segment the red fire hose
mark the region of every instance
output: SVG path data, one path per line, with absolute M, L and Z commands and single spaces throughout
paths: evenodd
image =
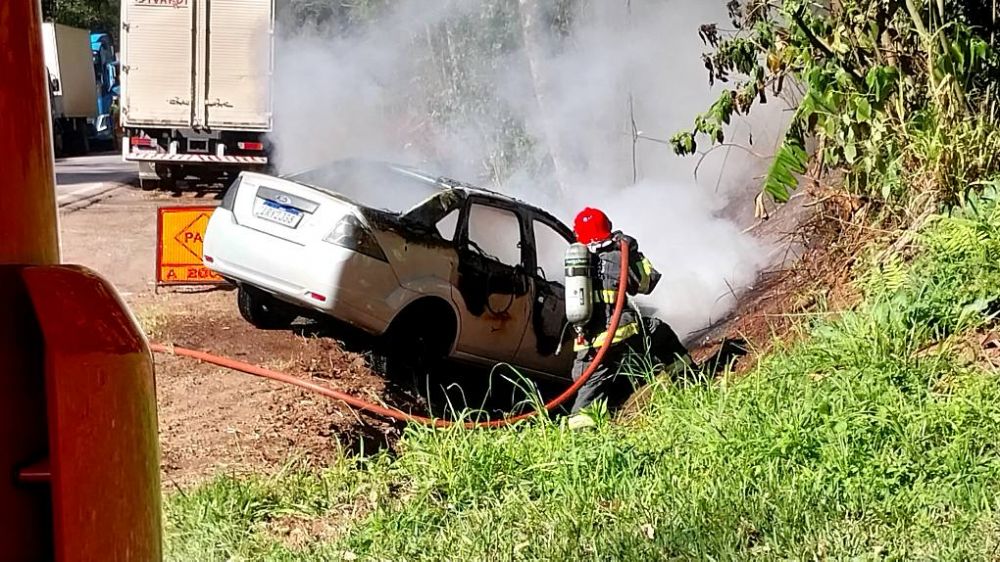
M 459 424 L 466 428 L 494 428 L 506 426 L 532 417 L 538 414 L 540 410 L 512 417 L 481 422 L 456 422 L 409 414 L 398 409 L 378 405 L 297 377 L 236 360 L 217 356 L 204 352 L 158 344 L 150 344 L 151 351 L 188 357 L 252 375 L 282 382 L 343 402 L 354 408 L 383 417 L 406 422 L 414 422 L 436 427 L 448 427 Z M 619 276 L 619 288 L 614 309 L 605 339 L 592 362 L 576 381 L 561 394 L 544 405 L 544 409 L 547 413 L 562 404 L 576 392 L 589 378 L 600 364 L 611 345 L 617 330 L 626 299 L 626 288 L 628 279 L 628 244 L 623 240 L 621 244 L 622 261 Z

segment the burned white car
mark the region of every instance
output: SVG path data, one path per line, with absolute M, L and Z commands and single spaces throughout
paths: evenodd
M 233 183 L 210 221 L 204 241 L 204 264 L 238 286 L 238 306 L 243 318 L 261 328 L 286 328 L 297 316 L 320 313 L 375 335 L 385 336 L 396 353 L 428 359 L 447 358 L 487 365 L 506 362 L 526 372 L 568 378 L 572 359 L 571 344 L 556 355 L 565 328 L 562 258 L 573 237 L 570 229 L 548 213 L 507 196 L 398 165 L 350 160 L 284 177 L 244 172 Z

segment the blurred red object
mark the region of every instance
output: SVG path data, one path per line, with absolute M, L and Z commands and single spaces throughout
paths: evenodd
M 0 2 L 0 241 L 0 416 L 0 518 L 0 560 L 161 560 L 159 461 L 153 367 L 146 340 L 110 283 L 80 267 L 60 266 L 48 90 L 41 38 L 41 14 L 38 0 Z

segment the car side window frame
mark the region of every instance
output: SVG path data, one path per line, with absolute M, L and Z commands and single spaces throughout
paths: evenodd
M 506 202 L 476 195 L 471 195 L 465 202 L 459 218 L 458 233 L 455 239 L 457 249 L 477 252 L 469 243 L 469 223 L 472 206 L 476 204 L 492 208 L 511 212 L 518 220 L 520 259 L 520 264 L 513 266 L 502 262 L 495 256 L 484 256 L 502 265 L 516 269 L 520 268 L 526 271 L 530 271 L 529 266 L 531 262 L 535 260 L 533 249 L 529 251 L 533 237 L 528 231 L 529 217 L 517 205 Z
M 534 227 L 533 223 L 537 221 L 549 227 L 566 240 L 567 244 L 571 244 L 576 241 L 572 231 L 568 227 L 552 217 L 536 211 L 532 211 L 527 218 L 526 223 L 528 225 L 527 229 L 530 239 L 528 244 L 531 250 L 531 254 L 530 271 L 532 275 L 549 283 L 555 283 L 561 286 L 564 284 L 557 279 L 549 279 L 539 274 L 538 255 L 537 249 L 538 247 L 534 234 Z M 550 272 L 544 272 L 549 276 L 554 275 Z
M 442 240 L 454 246 L 458 244 L 460 233 L 462 226 L 462 217 L 464 210 L 461 206 L 451 210 L 432 225 L 433 230 L 435 235 Z M 453 214 L 456 214 L 455 223 L 449 234 L 450 238 L 443 235 L 440 231 L 438 225 Z

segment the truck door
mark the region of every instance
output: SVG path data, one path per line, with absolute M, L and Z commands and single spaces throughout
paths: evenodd
M 207 29 L 205 110 L 206 122 L 209 127 L 266 130 L 271 126 L 271 107 L 270 84 L 272 65 L 273 0 L 207 0 Z
M 122 0 L 122 118 L 127 125 L 165 125 L 177 127 L 189 126 L 192 118 L 194 47 L 195 0 Z

